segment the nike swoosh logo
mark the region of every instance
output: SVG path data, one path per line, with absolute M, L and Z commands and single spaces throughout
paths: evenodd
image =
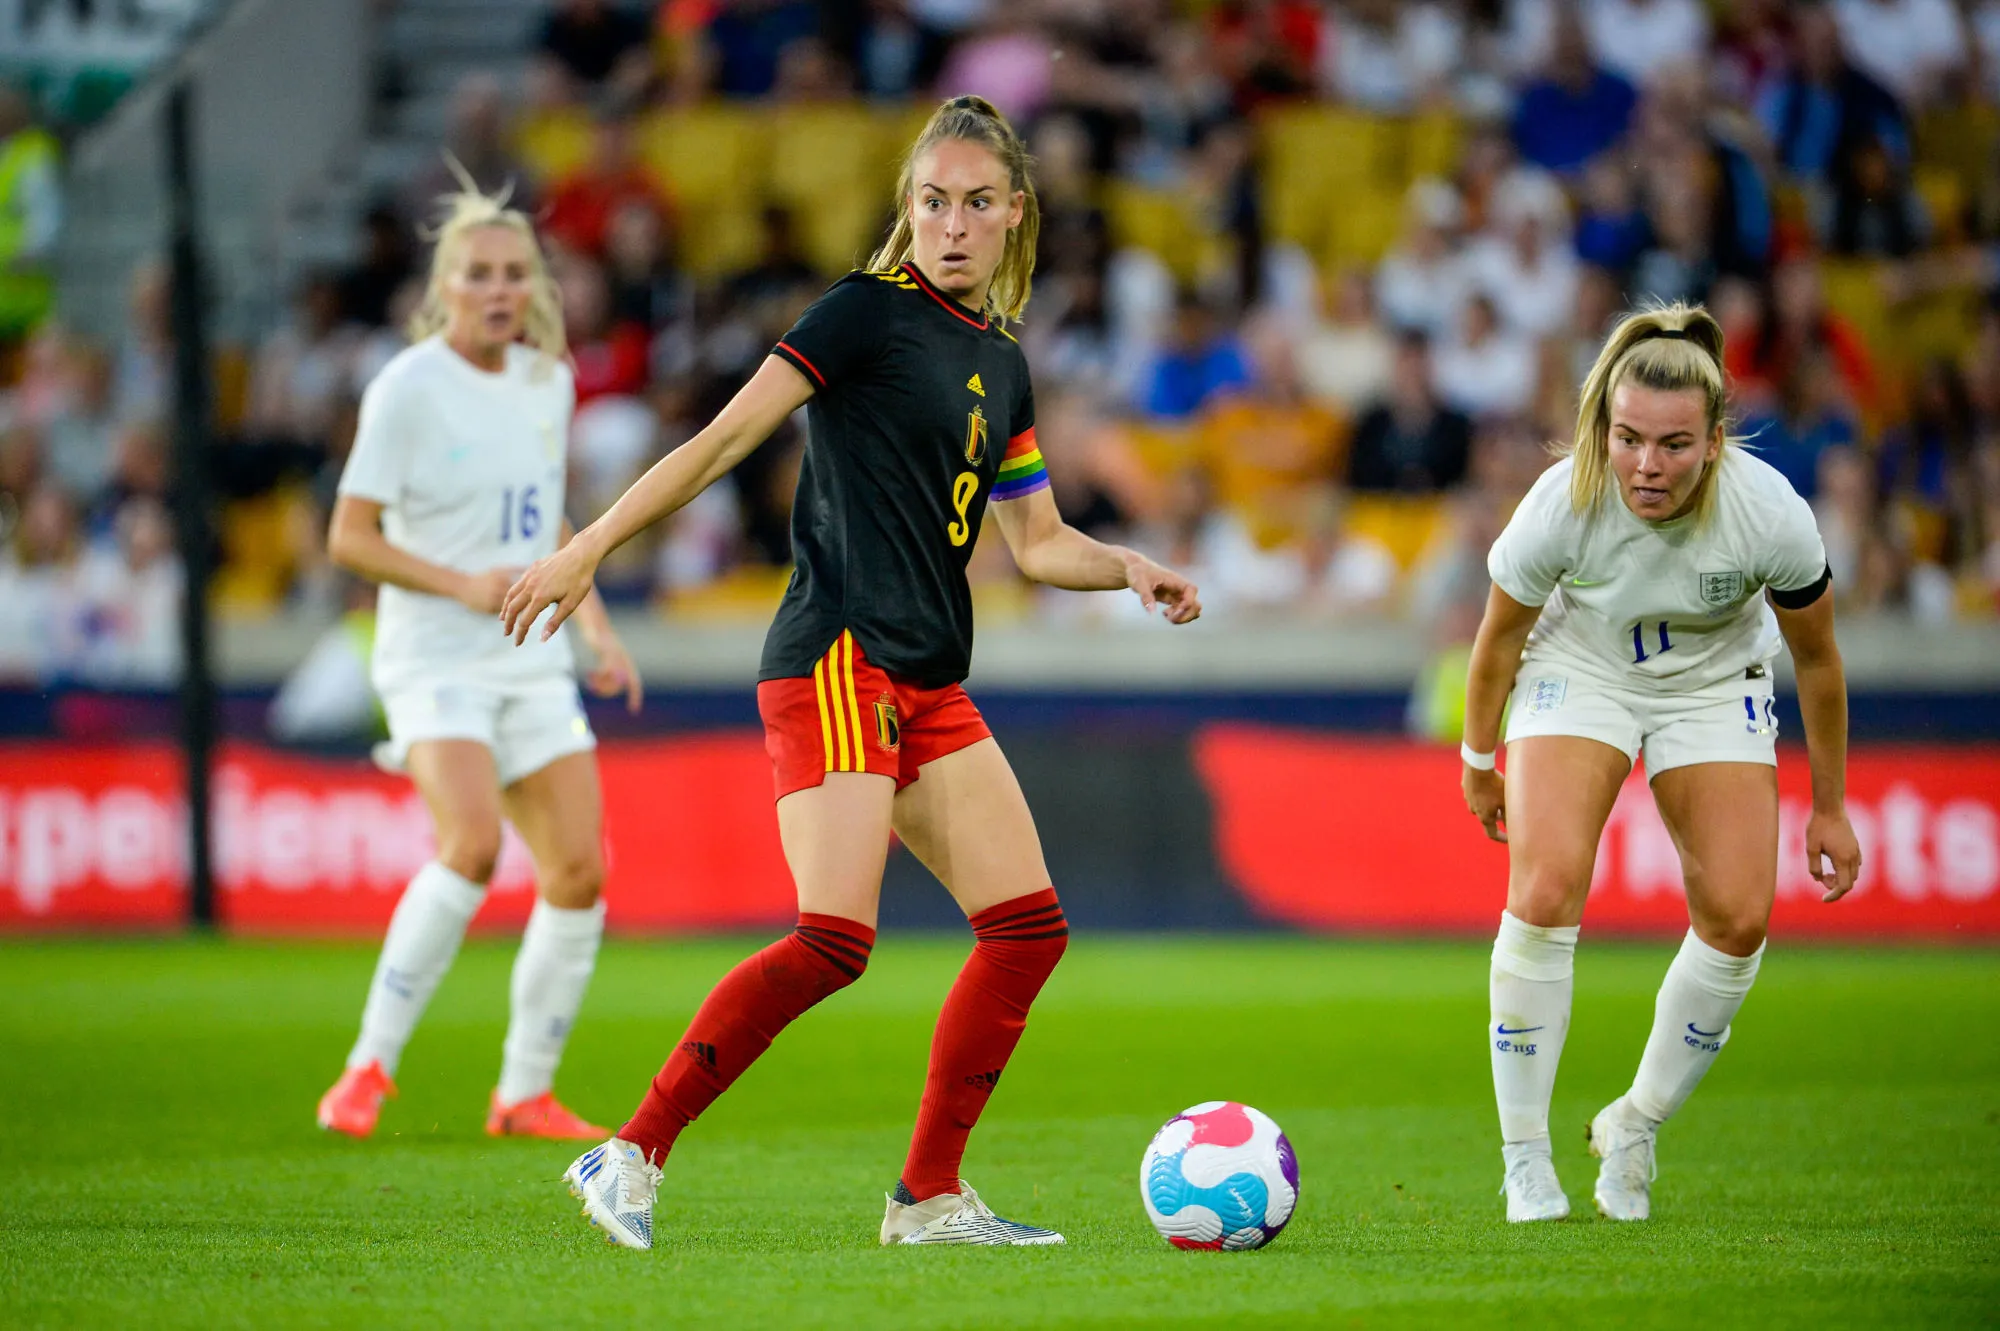
M 1687 1029 L 1695 1035 L 1705 1038 L 1716 1038 L 1722 1035 L 1724 1032 L 1708 1032 L 1702 1031 L 1691 1022 L 1689 1022 Z
M 1503 1023 L 1496 1026 L 1496 1033 L 1502 1035 L 1510 1035 L 1534 1032 L 1546 1028 L 1542 1026 L 1523 1028 L 1517 1028 L 1509 1029 Z
M 1577 578 L 1573 578 L 1569 580 L 1569 585 L 1576 587 L 1590 587 L 1603 585 L 1609 580 L 1588 580 Z

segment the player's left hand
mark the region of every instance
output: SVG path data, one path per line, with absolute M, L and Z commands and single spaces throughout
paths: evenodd
M 595 664 L 585 677 L 587 687 L 598 697 L 614 697 L 621 693 L 625 695 L 628 712 L 637 715 L 643 703 L 643 684 L 640 674 L 627 651 L 616 634 L 607 631 L 602 641 L 590 644 L 595 655 Z
M 1186 624 L 1198 618 L 1201 610 L 1197 586 L 1181 575 L 1135 553 L 1127 561 L 1128 585 L 1139 597 L 1148 614 L 1158 605 L 1164 607 L 1166 620 L 1174 624 Z
M 574 538 L 548 556 L 533 563 L 510 587 L 499 611 L 503 630 L 520 646 L 543 610 L 555 607 L 540 635 L 545 642 L 586 599 L 593 587 L 596 563 L 581 540 Z
M 1806 831 L 1805 845 L 1808 873 L 1824 887 L 1823 903 L 1834 903 L 1850 891 L 1858 879 L 1862 857 L 1857 837 L 1844 811 L 1828 813 L 1816 811 L 1810 817 Z M 1831 872 L 1823 872 L 1823 863 L 1831 861 Z

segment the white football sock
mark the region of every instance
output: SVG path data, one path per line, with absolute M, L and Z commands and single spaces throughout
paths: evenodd
M 1755 980 L 1764 950 L 1762 945 L 1750 957 L 1733 957 L 1706 944 L 1690 929 L 1657 995 L 1655 1020 L 1627 1102 L 1656 1126 L 1673 1115 L 1697 1086 L 1728 1039 L 1729 1026 Z
M 364 1009 L 360 1036 L 346 1062 L 352 1068 L 377 1060 L 391 1077 L 395 1074 L 403 1050 L 436 987 L 453 962 L 467 926 L 484 900 L 485 888 L 437 862 L 429 862 L 413 876 L 393 914 Z
M 605 907 L 602 899 L 586 909 L 561 909 L 538 899 L 530 916 L 512 974 L 511 1013 L 498 1092 L 502 1105 L 514 1105 L 550 1090 L 569 1033 L 591 977 L 602 936 Z
M 1487 1033 L 1503 1141 L 1510 1144 L 1547 1138 L 1549 1110 L 1555 1077 L 1571 1014 L 1574 951 L 1580 928 L 1532 926 L 1504 911 L 1493 951 L 1490 978 L 1490 1021 Z

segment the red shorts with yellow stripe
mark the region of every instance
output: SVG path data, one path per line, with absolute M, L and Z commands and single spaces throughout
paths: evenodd
M 990 737 L 991 732 L 961 684 L 927 689 L 875 666 L 849 632 L 843 632 L 806 678 L 767 680 L 758 684 L 758 704 L 774 769 L 777 798 L 821 784 L 828 773 L 867 772 L 891 776 L 899 790 L 917 780 L 921 766 Z

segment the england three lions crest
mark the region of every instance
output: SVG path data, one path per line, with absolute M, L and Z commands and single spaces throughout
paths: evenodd
M 1732 604 L 1742 597 L 1744 583 L 1743 574 L 1739 571 L 1702 573 L 1699 576 L 1701 600 L 1709 606 L 1724 606 Z

